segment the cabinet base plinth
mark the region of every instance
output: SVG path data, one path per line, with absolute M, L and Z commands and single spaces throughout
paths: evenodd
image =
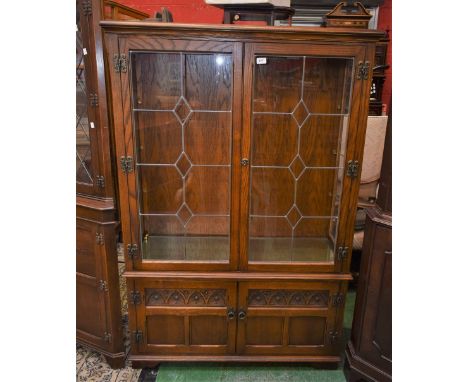
M 345 357 L 344 372 L 347 382 L 358 382 L 363 380 L 373 382 L 373 381 L 384 382 L 389 382 L 392 380 L 391 376 L 367 362 L 356 354 L 353 344 L 349 341 L 346 347 L 345 352 Z
M 165 356 L 149 355 L 130 355 L 129 359 L 132 363 L 132 368 L 154 367 L 163 362 L 235 362 L 239 363 L 244 362 L 284 362 L 324 364 L 324 368 L 330 368 L 337 367 L 341 359 L 339 356 L 264 356 L 234 356 L 224 355 L 226 356 L 212 355 L 203 356 L 197 355 L 169 355 Z
M 119 352 L 113 353 L 109 351 L 104 350 L 98 346 L 94 345 L 82 340 L 77 340 L 77 343 L 84 347 L 92 350 L 98 352 L 104 356 L 107 362 L 112 369 L 116 369 L 123 368 L 125 364 L 126 357 L 125 352 Z

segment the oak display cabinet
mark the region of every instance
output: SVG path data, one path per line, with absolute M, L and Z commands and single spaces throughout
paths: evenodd
M 341 344 L 343 308 L 349 275 L 349 257 L 359 182 L 359 167 L 362 157 L 375 43 L 384 34 L 376 31 L 322 28 L 293 28 L 190 25 L 143 22 L 103 22 L 114 117 L 115 161 L 119 165 L 118 178 L 123 238 L 126 249 L 126 272 L 129 301 L 129 321 L 132 334 L 131 360 L 137 365 L 149 365 L 164 361 L 295 361 L 338 362 Z

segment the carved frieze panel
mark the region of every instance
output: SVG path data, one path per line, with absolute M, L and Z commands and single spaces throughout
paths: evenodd
M 328 307 L 329 297 L 328 291 L 291 290 L 263 290 L 251 289 L 248 294 L 248 302 L 249 306 L 305 306 Z
M 145 293 L 147 306 L 226 306 L 227 300 L 227 296 L 226 289 L 187 289 L 146 289 Z

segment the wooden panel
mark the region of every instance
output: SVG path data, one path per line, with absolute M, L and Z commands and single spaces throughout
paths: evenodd
M 80 219 L 76 219 L 76 271 L 83 274 L 94 277 L 96 276 L 96 256 L 95 252 L 96 238 L 96 229 L 94 223 L 89 223 Z
M 85 338 L 99 344 L 103 343 L 102 339 L 106 330 L 106 325 L 105 306 L 95 278 L 77 274 L 76 279 L 76 326 L 77 330 L 82 332 Z
M 226 345 L 228 338 L 228 331 L 227 318 L 216 316 L 203 315 L 197 316 L 190 317 L 190 345 Z
M 311 346 L 324 345 L 326 338 L 326 319 L 322 317 L 291 317 L 289 320 L 289 345 L 303 346 L 307 345 Z
M 228 302 L 228 295 L 226 289 L 216 289 L 212 288 L 208 289 L 192 288 L 177 289 L 159 288 L 147 288 L 145 291 L 145 301 L 147 306 L 227 306 Z
M 300 306 L 311 307 L 323 307 L 327 308 L 330 296 L 329 290 L 296 290 L 292 289 L 288 290 L 272 289 L 249 289 L 248 294 L 248 306 L 265 306 L 288 307 Z
M 150 316 L 146 318 L 146 333 L 148 345 L 155 344 L 153 345 L 165 344 L 170 345 L 185 344 L 184 318 L 179 316 L 168 315 Z
M 282 339 L 283 318 L 279 317 L 268 317 L 262 316 L 260 317 L 255 317 L 249 318 L 245 325 L 246 325 L 246 337 L 245 341 L 246 345 L 281 345 Z

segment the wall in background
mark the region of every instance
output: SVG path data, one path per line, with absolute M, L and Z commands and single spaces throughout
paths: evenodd
M 166 8 L 173 14 L 174 22 L 181 23 L 200 23 L 221 24 L 223 20 L 223 10 L 219 8 L 205 4 L 204 0 L 162 0 L 158 1 L 152 0 L 116 0 L 117 2 L 145 12 L 149 14 L 153 17 L 156 12 L 161 10 L 162 6 Z
M 200 23 L 221 24 L 223 19 L 223 12 L 221 9 L 208 5 L 202 0 L 162 0 L 158 1 L 154 0 L 118 0 L 116 1 L 147 13 L 154 17 L 155 12 L 159 11 L 162 7 L 166 7 L 173 14 L 174 22 L 183 23 Z M 389 30 L 390 41 L 388 49 L 387 62 L 391 65 L 387 72 L 387 76 L 383 91 L 383 103 L 389 105 L 391 96 L 392 70 L 392 49 L 391 40 L 392 18 L 392 0 L 385 0 L 379 11 L 378 30 Z

